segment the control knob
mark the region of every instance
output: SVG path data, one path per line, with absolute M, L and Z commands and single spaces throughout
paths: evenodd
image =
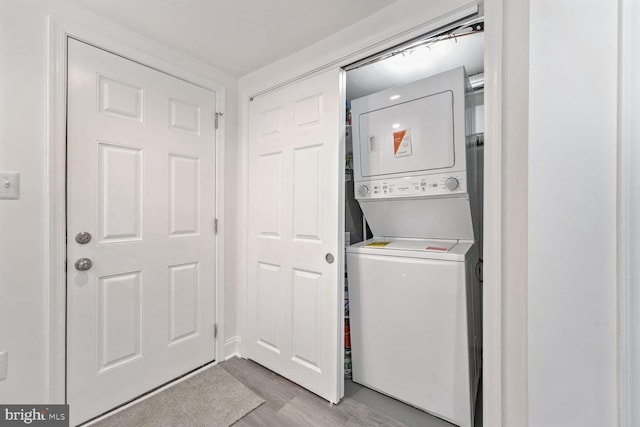
M 367 186 L 365 185 L 361 185 L 360 187 L 359 185 L 357 192 L 358 196 L 363 197 L 367 195 L 369 190 Z
M 445 179 L 444 184 L 447 189 L 451 191 L 452 191 L 458 188 L 459 184 L 459 182 L 457 178 L 453 177 L 449 177 Z

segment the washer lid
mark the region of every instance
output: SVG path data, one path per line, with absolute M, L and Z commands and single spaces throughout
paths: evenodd
M 375 236 L 384 236 L 407 237 L 418 239 L 451 240 L 474 240 L 474 231 L 471 210 L 471 204 L 468 196 L 464 195 L 460 197 L 430 197 L 418 198 L 404 197 L 385 199 L 358 200 L 368 224 Z
M 444 240 L 436 239 L 403 239 L 379 237 L 375 237 L 366 241 L 355 244 L 346 248 L 348 253 L 361 253 L 382 255 L 389 256 L 398 256 L 422 258 L 463 261 L 474 243 L 473 241 Z
M 373 239 L 373 241 L 369 241 L 364 243 L 363 247 L 392 249 L 399 250 L 422 251 L 442 253 L 448 253 L 457 243 L 457 241 L 435 240 L 399 240 L 395 239 L 391 240 Z

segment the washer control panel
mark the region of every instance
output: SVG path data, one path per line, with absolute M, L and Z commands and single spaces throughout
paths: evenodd
M 437 196 L 462 193 L 466 193 L 466 176 L 463 174 L 455 174 L 448 173 L 444 174 L 437 174 L 408 177 L 360 181 L 355 183 L 356 199 L 377 199 L 403 197 Z

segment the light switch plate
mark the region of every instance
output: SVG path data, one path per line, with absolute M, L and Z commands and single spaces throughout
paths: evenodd
M 19 199 L 19 173 L 10 171 L 0 171 L 0 199 Z
M 0 353 L 0 381 L 4 380 L 7 378 L 8 358 L 8 353 L 5 351 L 1 352 Z

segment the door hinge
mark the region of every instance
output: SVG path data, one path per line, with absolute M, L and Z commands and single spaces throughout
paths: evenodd
M 217 324 L 214 324 L 213 327 L 214 334 L 214 338 L 217 338 L 218 331 Z
M 219 126 L 219 118 L 224 116 L 224 113 L 220 112 L 216 112 L 215 115 L 215 129 L 217 130 Z
M 218 232 L 218 220 L 216 217 L 214 220 L 214 233 L 217 234 Z

